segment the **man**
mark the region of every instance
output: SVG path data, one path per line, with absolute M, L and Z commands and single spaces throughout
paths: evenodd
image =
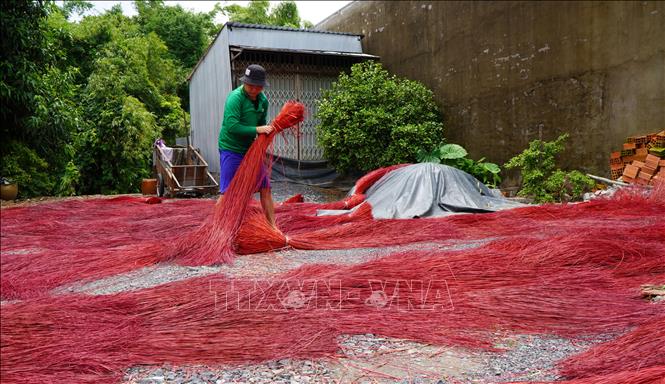
M 262 90 L 267 85 L 265 69 L 259 65 L 253 64 L 248 66 L 240 80 L 243 84 L 230 93 L 225 103 L 224 116 L 220 131 L 218 144 L 220 156 L 220 202 L 230 184 L 245 154 L 258 134 L 270 134 L 274 128 L 270 125 L 266 125 L 268 106 L 268 101 Z M 261 205 L 267 220 L 272 227 L 276 229 L 274 207 L 268 175 L 263 175 L 259 189 Z

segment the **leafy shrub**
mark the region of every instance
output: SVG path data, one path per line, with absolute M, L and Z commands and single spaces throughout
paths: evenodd
M 392 164 L 415 161 L 419 150 L 430 150 L 442 142 L 444 130 L 440 114 L 434 102 L 432 92 L 419 82 L 398 78 L 389 74 L 379 63 L 366 62 L 353 65 L 350 74 L 342 73 L 330 89 L 323 93 L 316 116 L 320 121 L 318 128 L 318 140 L 324 151 L 324 156 L 338 172 L 367 171 Z
M 38 156 L 37 153 L 18 141 L 11 141 L 7 143 L 3 143 L 2 158 L 0 165 L 0 175 L 17 183 L 19 191 L 19 197 L 31 197 L 51 194 L 54 186 L 52 176 L 49 172 L 49 164 L 43 159 Z
M 89 129 L 82 134 L 81 141 L 82 148 L 79 152 L 78 160 L 84 180 L 83 191 L 87 193 L 104 193 L 102 194 L 137 192 L 142 178 L 150 177 L 151 145 L 159 134 L 154 117 L 139 100 L 131 96 L 127 96 L 122 99 L 109 102 L 105 104 L 97 126 Z
M 561 201 L 565 202 L 578 199 L 581 196 L 586 192 L 590 191 L 595 185 L 592 179 L 577 170 L 567 172 L 560 170 L 556 170 L 545 182 L 545 188 L 555 201 Z
M 529 147 L 520 154 L 512 158 L 505 164 L 505 168 L 519 168 L 522 176 L 522 185 L 518 196 L 531 197 L 538 203 L 548 202 L 577 200 L 594 186 L 593 180 L 578 171 L 566 172 L 556 168 L 555 156 L 564 149 L 564 141 L 568 138 L 568 134 L 563 134 L 555 140 L 550 142 L 535 140 L 529 143 Z
M 64 171 L 57 184 L 55 187 L 55 194 L 59 196 L 72 196 L 76 194 L 77 188 L 81 177 L 79 169 L 77 165 L 73 161 L 69 161 L 65 166 Z
M 429 162 L 448 165 L 464 171 L 472 175 L 486 185 L 495 188 L 501 183 L 500 171 L 500 167 L 494 163 L 484 162 L 485 158 L 482 158 L 476 161 L 466 157 L 468 153 L 463 147 L 457 144 L 444 144 L 439 147 L 431 151 L 419 151 L 416 159 L 420 162 Z

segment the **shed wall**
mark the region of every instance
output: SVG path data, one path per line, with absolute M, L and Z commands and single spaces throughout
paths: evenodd
M 215 175 L 219 175 L 218 137 L 224 111 L 224 105 L 228 94 L 232 89 L 228 36 L 228 30 L 224 28 L 207 53 L 192 76 L 190 82 L 190 106 L 191 128 L 190 139 L 193 146 L 200 149 L 203 156 L 209 166 L 209 171 Z

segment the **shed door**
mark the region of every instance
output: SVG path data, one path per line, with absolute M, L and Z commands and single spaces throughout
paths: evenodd
M 295 135 L 286 133 L 275 138 L 273 153 L 277 156 L 306 161 L 324 160 L 322 148 L 318 146 L 316 130 L 319 120 L 314 117 L 317 110 L 316 102 L 320 99 L 322 90 L 329 89 L 340 73 L 349 69 L 351 62 L 318 57 L 302 57 L 295 55 L 278 56 L 273 54 L 262 52 L 245 52 L 239 58 L 232 63 L 232 68 L 235 88 L 240 85 L 239 79 L 242 75 L 245 68 L 250 64 L 257 63 L 265 67 L 268 73 L 268 81 L 270 86 L 265 88 L 264 92 L 270 104 L 268 115 L 268 121 L 272 120 L 279 112 L 284 103 L 289 100 L 298 100 L 306 106 L 306 118 L 299 128 L 299 140 Z
M 273 154 L 284 157 L 301 160 L 323 160 L 323 150 L 318 146 L 316 130 L 319 120 L 314 117 L 317 110 L 317 102 L 321 97 L 321 89 L 329 89 L 336 77 L 326 77 L 294 73 L 281 73 L 269 75 L 270 86 L 263 90 L 270 102 L 269 115 L 269 120 L 273 119 L 279 112 L 284 103 L 290 100 L 298 100 L 306 106 L 306 117 L 299 129 L 299 140 L 294 135 L 287 133 L 275 138 Z

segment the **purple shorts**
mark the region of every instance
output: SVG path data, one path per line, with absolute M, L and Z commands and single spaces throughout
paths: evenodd
M 220 194 L 224 194 L 228 188 L 239 167 L 244 155 L 239 153 L 219 149 L 220 159 Z M 261 175 L 260 174 L 261 179 L 259 183 L 257 183 L 257 189 L 271 188 L 269 178 L 264 169 Z

